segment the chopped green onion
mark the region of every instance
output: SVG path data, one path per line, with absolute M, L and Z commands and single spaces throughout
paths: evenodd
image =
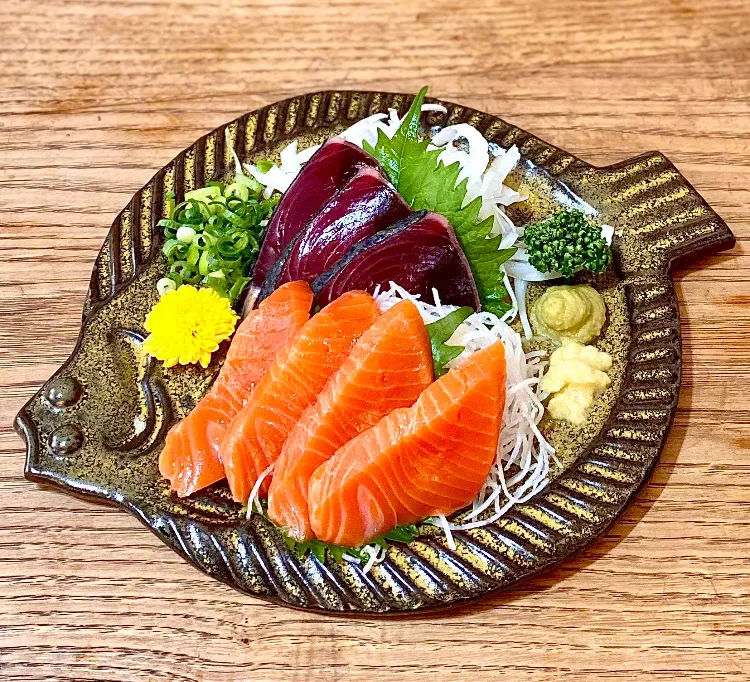
M 211 244 L 212 240 L 210 235 L 206 235 L 202 233 L 197 233 L 193 239 L 193 243 L 198 249 L 203 250 L 207 249 Z
M 169 278 L 165 277 L 158 280 L 156 287 L 160 297 L 164 295 L 169 291 L 176 289 L 175 281 Z
M 176 234 L 176 239 L 181 242 L 187 243 L 191 243 L 196 234 L 196 232 L 194 228 L 188 225 L 182 225 L 177 229 Z
M 206 276 L 208 273 L 208 251 L 203 251 L 200 258 L 198 265 L 199 272 L 202 276 Z
M 228 292 L 228 297 L 232 300 L 236 299 L 244 288 L 249 282 L 250 278 L 243 278 L 239 278 L 233 283 Z
M 249 191 L 248 186 L 235 182 L 227 186 L 225 193 L 226 197 L 235 196 L 239 198 L 244 201 L 248 200 L 249 196 Z
M 184 201 L 176 204 L 174 194 L 170 193 L 166 201 L 168 216 L 157 223 L 164 230 L 165 240 L 162 250 L 167 260 L 168 273 L 164 280 L 171 282 L 173 287 L 186 283 L 208 286 L 234 302 L 241 294 L 250 281 L 250 269 L 257 256 L 266 226 L 280 198 L 278 192 L 268 199 L 263 198 L 263 186 L 251 177 L 239 173 L 231 183 L 209 182 L 206 186 L 187 192 Z M 159 291 L 166 291 L 169 286 L 160 280 Z M 259 166 L 268 169 L 268 162 L 261 161 Z
M 250 176 L 242 174 L 235 177 L 235 184 L 241 185 L 247 188 L 251 194 L 260 195 L 263 191 L 263 186 L 256 180 Z
M 198 262 L 201 255 L 201 251 L 195 243 L 192 243 L 189 247 L 186 260 L 190 266 L 196 266 Z
M 162 250 L 165 256 L 173 261 L 176 260 L 182 260 L 186 258 L 190 245 L 175 239 L 170 239 L 165 242 Z
M 204 187 L 187 192 L 185 195 L 186 200 L 194 199 L 203 202 L 208 203 L 217 198 L 222 196 L 222 192 L 221 185 L 209 185 Z

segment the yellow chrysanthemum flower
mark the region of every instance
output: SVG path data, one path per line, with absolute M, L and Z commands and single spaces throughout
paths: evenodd
M 145 327 L 149 334 L 144 343 L 144 348 L 147 353 L 163 361 L 166 367 L 199 362 L 204 368 L 208 366 L 212 354 L 222 341 L 230 337 L 238 319 L 238 315 L 231 309 L 229 300 L 220 296 L 211 288 L 198 289 L 189 285 L 182 285 L 178 289 L 165 293 L 145 318 Z

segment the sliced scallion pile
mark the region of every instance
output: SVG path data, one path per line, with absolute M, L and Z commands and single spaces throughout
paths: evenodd
M 168 217 L 158 223 L 164 230 L 165 242 L 162 250 L 167 260 L 168 272 L 159 285 L 160 292 L 172 287 L 165 280 L 173 282 L 175 287 L 186 284 L 210 287 L 234 303 L 250 280 L 250 268 L 257 256 L 265 227 L 281 195 L 276 194 L 267 199 L 262 198 L 263 187 L 252 178 L 238 174 L 232 183 L 211 182 L 207 186 L 186 193 L 184 202 L 175 205 L 174 194 L 168 197 Z

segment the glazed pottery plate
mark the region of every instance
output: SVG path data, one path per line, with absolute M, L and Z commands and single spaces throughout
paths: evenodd
M 370 114 L 396 107 L 403 116 L 412 97 L 385 93 L 335 91 L 295 97 L 248 114 L 206 135 L 157 173 L 115 220 L 94 266 L 78 343 L 72 356 L 19 413 L 15 425 L 27 442 L 26 476 L 31 480 L 51 482 L 69 492 L 113 503 L 132 512 L 171 548 L 209 575 L 253 596 L 291 606 L 326 611 L 397 613 L 448 606 L 501 589 L 571 555 L 604 531 L 647 479 L 658 458 L 677 405 L 681 363 L 678 305 L 668 271 L 676 259 L 731 247 L 735 240 L 728 228 L 665 157 L 655 152 L 607 168 L 595 168 L 492 115 L 444 102 L 448 113 L 428 112 L 423 119 L 432 132 L 445 125 L 468 122 L 501 147 L 518 146 L 523 158 L 509 182 L 530 196 L 511 217 L 522 224 L 548 216 L 562 206 L 579 206 L 615 228 L 613 267 L 593 282 L 606 298 L 609 321 L 599 346 L 614 355 L 613 381 L 583 428 L 543 423 L 561 462 L 549 486 L 490 526 L 454 534 L 456 548 L 451 550 L 438 528 L 424 524 L 411 544 L 392 544 L 385 560 L 366 574 L 354 563 L 296 556 L 269 522 L 255 513 L 248 521 L 222 482 L 188 500 L 174 497 L 157 470 L 158 454 L 170 425 L 188 413 L 206 390 L 221 364 L 220 352 L 206 371 L 194 366 L 166 369 L 143 353 L 144 317 L 157 299 L 155 283 L 165 272 L 158 221 L 165 216 L 167 192 L 174 191 L 179 202 L 187 191 L 232 174 L 234 167 L 225 134 L 244 162 L 273 157 L 294 138 L 302 148 L 322 141 Z

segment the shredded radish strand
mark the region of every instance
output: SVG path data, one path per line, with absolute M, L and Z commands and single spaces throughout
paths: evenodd
M 436 519 L 440 527 L 444 532 L 449 549 L 454 550 L 456 549 L 456 544 L 454 539 L 452 535 L 451 526 L 447 519 L 444 515 L 439 515 Z
M 273 471 L 275 462 L 273 463 L 264 470 L 252 489 L 248 499 L 247 512 L 247 518 L 249 518 L 253 511 L 253 505 L 255 505 L 255 510 L 259 513 L 263 513 L 258 496 L 262 483 Z

